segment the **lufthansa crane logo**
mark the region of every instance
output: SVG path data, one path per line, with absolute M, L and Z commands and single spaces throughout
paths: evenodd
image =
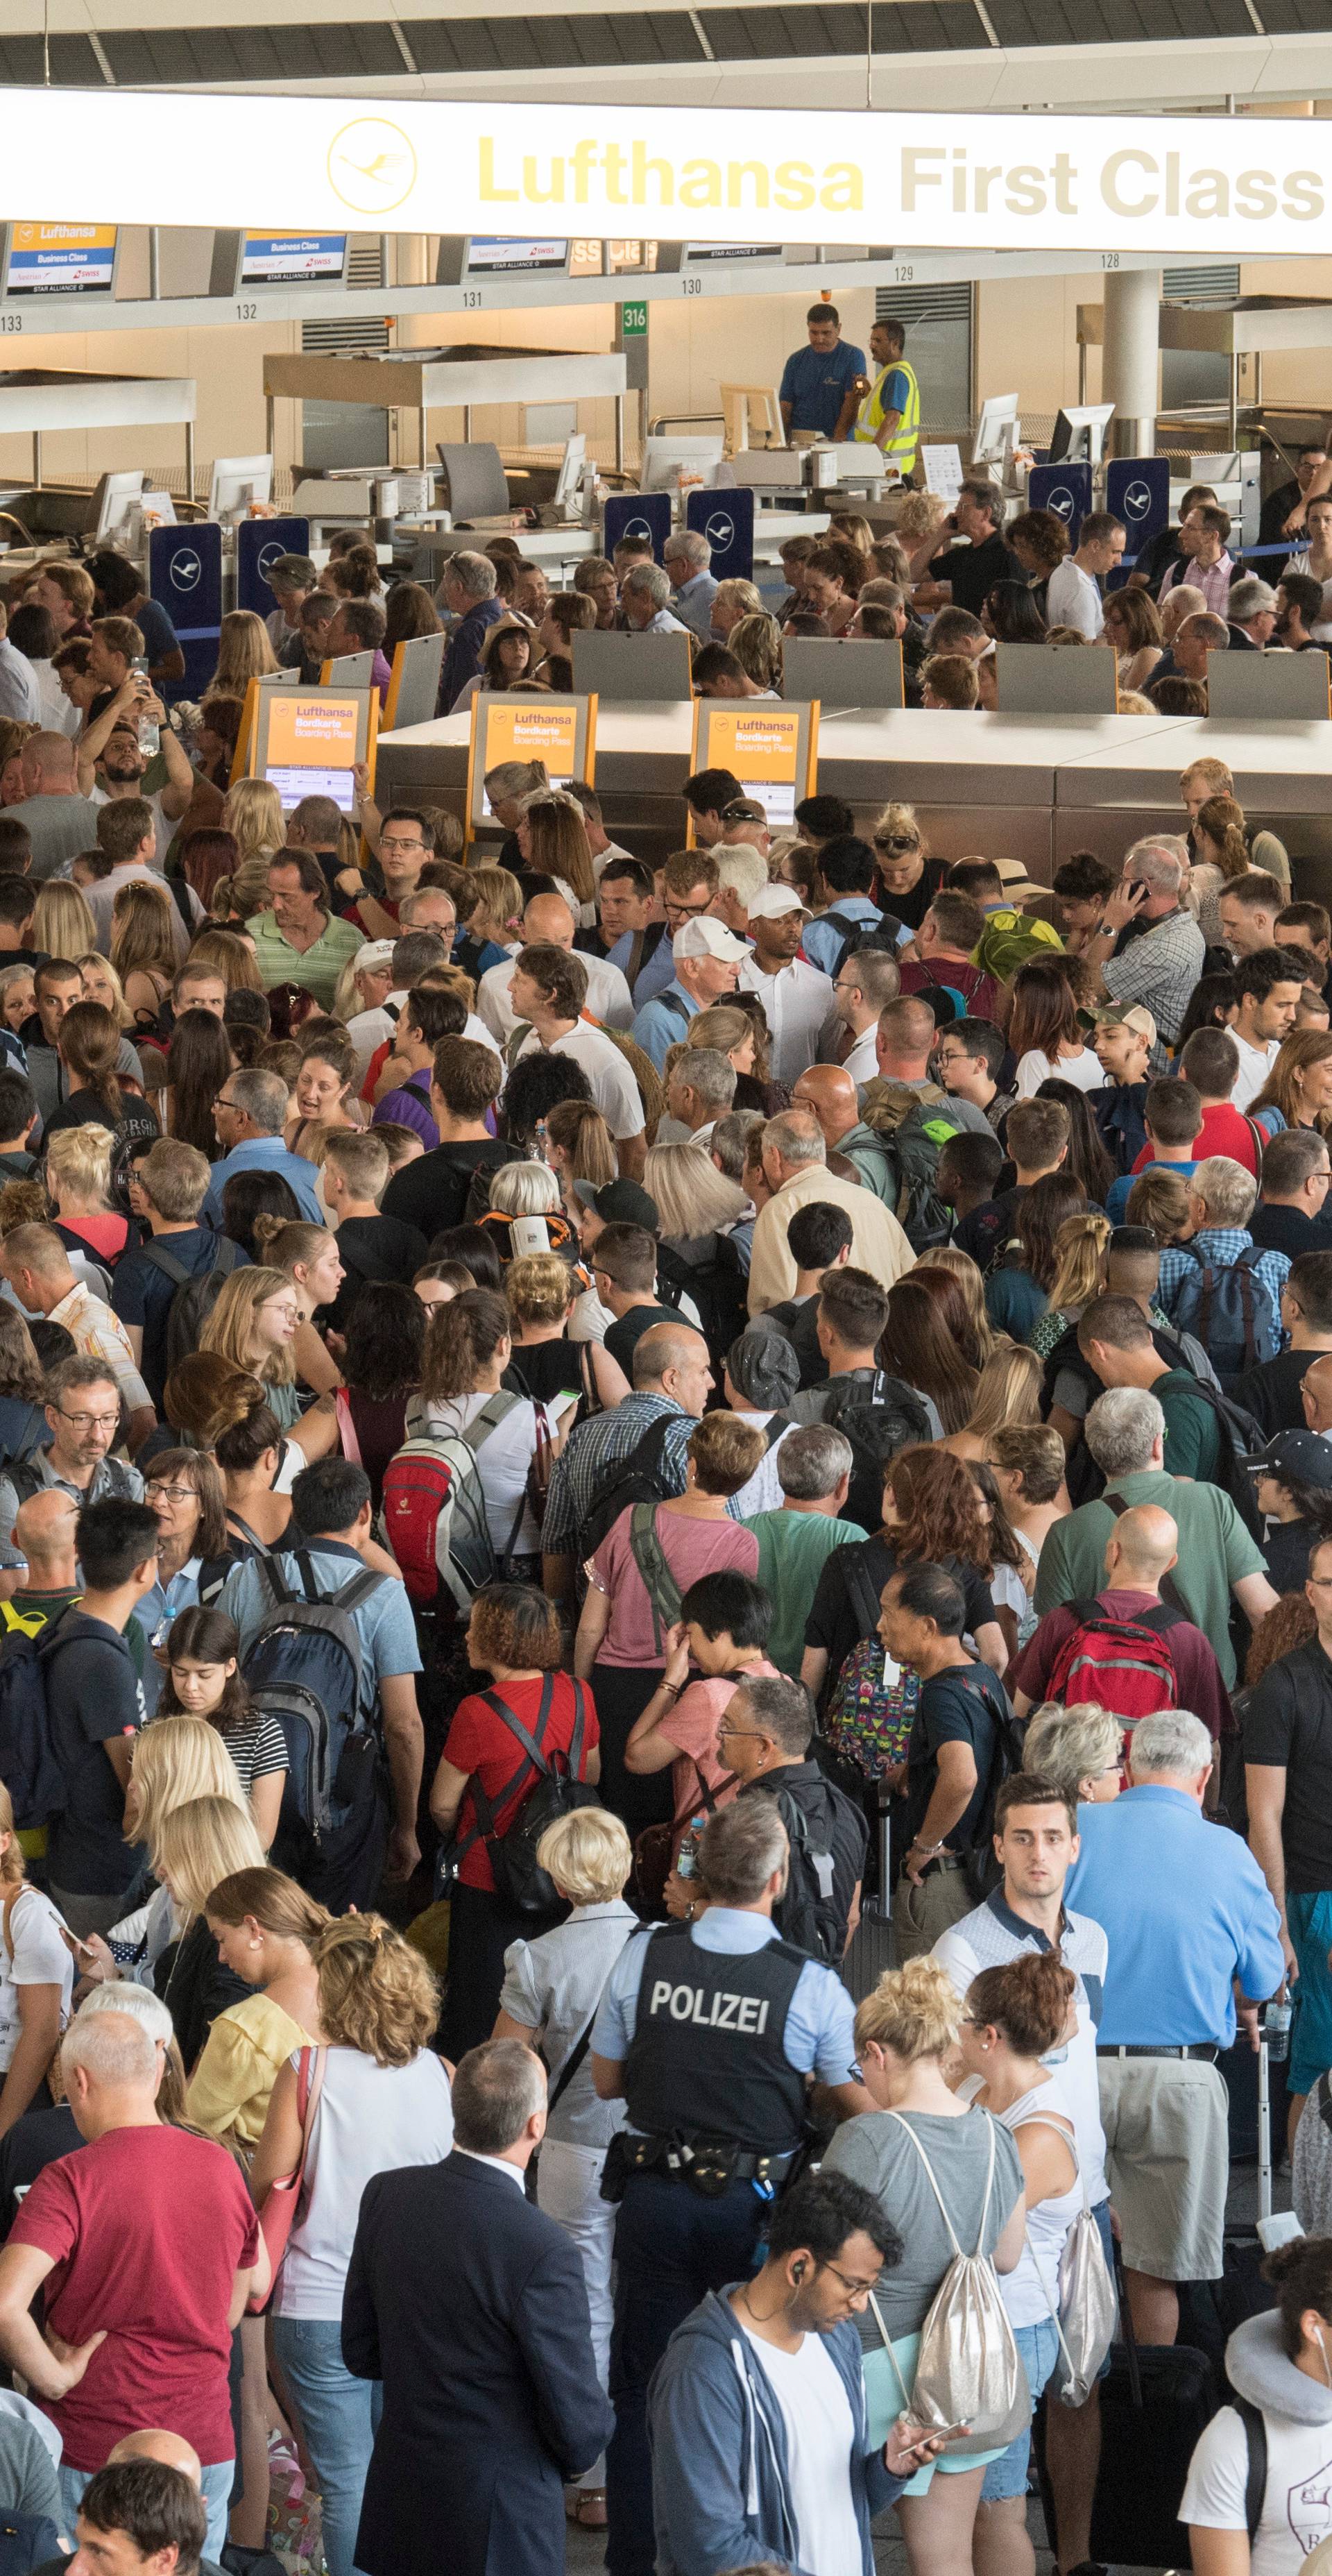
M 646 518 L 639 517 L 627 523 L 623 532 L 625 538 L 650 543 L 654 543 L 652 527 Z
M 190 550 L 180 550 L 173 554 L 170 564 L 170 578 L 173 587 L 182 592 L 192 592 L 197 586 L 201 578 L 202 570 L 201 560 L 197 552 Z
M 280 543 L 271 542 L 259 550 L 257 565 L 260 575 L 266 579 L 272 568 L 283 557 L 284 549 Z
M 1061 486 L 1052 491 L 1047 497 L 1047 506 L 1062 520 L 1071 520 L 1075 506 L 1073 494 L 1068 488 Z
M 407 135 L 398 125 L 377 117 L 361 117 L 348 122 L 334 135 L 327 154 L 327 175 L 333 191 L 349 212 L 378 217 L 401 206 L 414 189 L 418 173 L 417 155 Z
M 1137 481 L 1129 485 L 1125 490 L 1123 504 L 1126 514 L 1135 519 L 1144 518 L 1151 510 L 1153 497 L 1150 487 L 1145 482 Z
M 717 514 L 706 522 L 704 533 L 710 546 L 717 551 L 724 552 L 735 543 L 735 529 L 733 521 L 727 514 Z

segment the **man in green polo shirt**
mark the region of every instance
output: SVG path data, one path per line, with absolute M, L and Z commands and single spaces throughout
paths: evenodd
M 307 988 L 323 1011 L 330 1011 L 343 966 L 365 944 L 363 931 L 351 923 L 328 915 L 326 878 L 318 860 L 305 852 L 283 851 L 275 856 L 268 874 L 274 910 L 255 915 L 245 925 L 255 944 L 258 967 L 265 990 L 290 981 Z
M 1236 1666 L 1228 1622 L 1232 1594 L 1252 1623 L 1276 1606 L 1279 1597 L 1268 1576 L 1262 1554 L 1229 1497 L 1216 1486 L 1173 1476 L 1164 1469 L 1165 1416 L 1155 1392 L 1125 1385 L 1105 1392 L 1090 1409 L 1085 1426 L 1086 1447 L 1105 1478 L 1105 1497 L 1085 1504 L 1052 1527 L 1041 1550 L 1033 1604 L 1038 1616 L 1061 1604 L 1094 1598 L 1103 1583 L 1104 1549 L 1115 1528 L 1119 1505 L 1160 1504 L 1174 1519 L 1178 1532 L 1177 1560 L 1171 1579 L 1189 1619 L 1212 1643 L 1227 1689 L 1235 1686 Z
M 1164 1467 L 1169 1474 L 1209 1483 L 1217 1478 L 1221 1459 L 1221 1438 L 1217 1415 L 1188 1368 L 1173 1367 L 1157 1352 L 1150 1323 L 1134 1299 L 1109 1293 L 1091 1301 L 1083 1311 L 1078 1328 L 1078 1350 L 1106 1387 L 1138 1387 L 1156 1396 L 1165 1418 Z

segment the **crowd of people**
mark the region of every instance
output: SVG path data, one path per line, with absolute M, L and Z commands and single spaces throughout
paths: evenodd
M 287 2462 L 331 2576 L 458 2568 L 553 2576 L 570 2522 L 604 2532 L 611 2576 L 714 2576 L 744 2566 L 872 2576 L 870 2517 L 893 2506 L 915 2576 L 1026 2576 L 1035 2410 L 1058 2576 L 1092 2576 L 1113 2263 L 1140 2343 L 1173 2346 L 1190 2299 L 1222 2279 L 1239 2054 L 1293 2004 L 1284 2094 L 1301 2239 L 1282 2254 L 1228 2365 L 1292 2463 L 1262 2507 L 1263 2576 L 1294 2576 L 1287 2484 L 1313 2476 L 1332 2311 L 1327 1726 L 1332 1720 L 1332 924 L 1213 759 L 1181 777 L 1180 831 L 1066 862 L 1043 893 L 1009 860 L 935 858 L 909 804 L 867 818 L 815 794 L 780 836 L 728 771 L 688 779 L 676 851 L 655 869 L 610 838 L 594 790 L 509 763 L 485 781 L 499 839 L 470 847 L 442 809 L 307 799 L 287 816 L 264 781 L 228 786 L 218 697 L 197 767 L 139 673 L 124 598 L 91 628 L 98 681 L 73 734 L 18 724 L 0 781 L 0 2364 L 0 2504 L 119 2576 L 166 2576 L 267 2546 Z M 1250 2505 L 1243 2420 L 1223 2406 L 1177 2480 L 1203 2576 L 1235 2576 Z M 955 2261 L 972 2264 L 1006 2394 L 938 2371 Z M 305 607 L 278 584 L 281 653 L 309 638 Z M 635 620 L 633 573 L 577 595 Z

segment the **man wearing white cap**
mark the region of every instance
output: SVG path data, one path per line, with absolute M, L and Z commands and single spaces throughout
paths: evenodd
M 669 1048 L 684 1038 L 690 1021 L 701 1009 L 724 999 L 736 989 L 737 976 L 751 952 L 724 924 L 710 915 L 688 919 L 674 935 L 672 945 L 673 979 L 645 1005 L 634 1021 L 632 1035 L 661 1072 Z
M 771 1034 L 770 1059 L 773 1079 L 787 1089 L 816 1061 L 820 1033 L 835 1007 L 831 978 L 798 956 L 806 915 L 797 893 L 788 886 L 769 885 L 755 896 L 748 909 L 753 950 L 738 974 L 738 988 L 754 992 L 762 1001 Z

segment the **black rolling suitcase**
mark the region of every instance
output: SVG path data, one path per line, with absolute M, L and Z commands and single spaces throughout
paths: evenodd
M 1101 2457 L 1092 2518 L 1091 2556 L 1101 2564 L 1164 2569 L 1188 2568 L 1189 2534 L 1176 2518 L 1195 2444 L 1223 2398 L 1218 2375 L 1205 2353 L 1182 2344 L 1167 2347 L 1139 2346 L 1133 2335 L 1120 2262 L 1116 2251 L 1122 2341 L 1113 2345 L 1109 2372 L 1100 2384 Z M 1044 2454 L 1044 2409 L 1038 2407 L 1033 2435 L 1047 2529 L 1054 2546 L 1055 2520 Z
M 1273 2187 L 1272 2131 L 1274 2110 L 1284 2122 L 1287 2103 L 1285 2056 L 1273 2067 L 1265 2035 L 1255 2056 L 1245 2036 L 1241 2042 L 1248 2060 L 1247 2088 L 1256 2101 L 1253 2135 L 1256 2144 L 1258 2225 L 1251 2221 L 1227 2222 L 1224 2232 L 1224 2270 L 1219 2281 L 1180 2285 L 1180 2337 L 1206 2353 L 1223 2379 L 1226 2342 L 1240 2324 L 1276 2305 L 1276 2290 L 1262 2277 L 1266 2254 L 1257 2227 L 1272 2215 Z
M 889 1850 L 890 1822 L 890 1802 L 886 1793 L 880 1793 L 878 1829 L 879 1894 L 863 1899 L 859 1925 L 844 1955 L 841 1972 L 843 1982 L 856 2004 L 874 1990 L 882 1974 L 894 1964 L 891 1949 Z

